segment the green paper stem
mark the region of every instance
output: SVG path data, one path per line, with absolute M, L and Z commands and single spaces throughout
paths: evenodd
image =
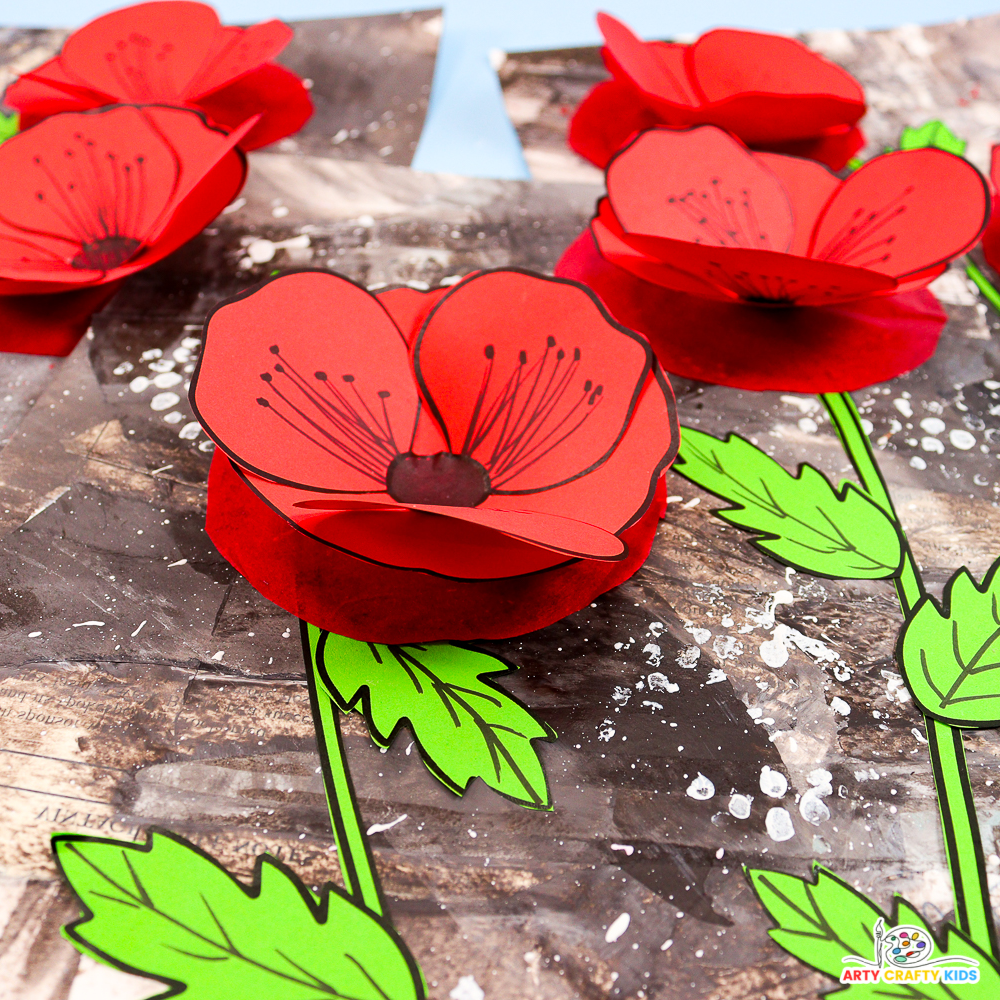
M 980 829 L 974 803 L 961 729 L 924 715 L 925 727 L 937 793 L 948 862 L 954 891 L 956 923 L 983 950 L 1000 958 L 988 888 Z M 847 393 L 819 395 L 866 493 L 895 521 L 901 539 L 903 555 L 901 568 L 895 582 L 901 610 L 906 618 L 924 593 L 924 586 L 870 443 L 853 400 Z M 967 272 L 982 290 L 980 278 L 992 294 L 983 293 L 1000 309 L 1000 296 L 970 262 Z
M 1000 294 L 997 290 L 977 266 L 972 261 L 967 261 L 966 266 L 966 271 L 967 275 L 976 285 L 982 294 L 999 313 L 1000 311 Z
M 384 916 L 384 904 L 372 854 L 366 836 L 347 762 L 337 707 L 317 682 L 315 661 L 310 651 L 306 630 L 308 626 L 302 622 L 303 642 L 307 681 L 320 756 L 325 791 L 333 830 L 337 845 L 341 870 L 346 890 L 362 905 L 377 916 Z

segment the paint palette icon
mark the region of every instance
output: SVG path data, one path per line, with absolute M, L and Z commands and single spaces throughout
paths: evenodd
M 919 927 L 905 925 L 896 927 L 887 935 L 885 943 L 885 958 L 889 963 L 901 967 L 914 967 L 926 963 L 933 951 L 933 945 L 927 932 Z

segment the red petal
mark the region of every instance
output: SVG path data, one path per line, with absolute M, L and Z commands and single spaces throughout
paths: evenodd
M 818 221 L 809 254 L 818 259 L 868 268 L 900 278 L 953 259 L 978 242 L 988 217 L 990 197 L 986 181 L 968 161 L 938 149 L 929 148 L 892 152 L 873 158 L 846 179 Z
M 329 273 L 303 272 L 278 277 L 216 309 L 208 321 L 203 355 L 191 387 L 191 401 L 205 430 L 240 465 L 262 476 L 305 489 L 336 492 L 367 492 L 384 489 L 386 468 L 396 453 L 408 450 L 417 412 L 417 397 L 403 336 L 375 297 L 345 279 Z
M 688 61 L 691 75 L 705 95 L 706 101 L 717 102 L 737 94 L 820 95 L 838 98 L 853 114 L 852 118 L 839 118 L 823 125 L 856 120 L 864 113 L 864 93 L 859 83 L 849 73 L 795 39 L 778 35 L 728 29 L 717 29 L 705 33 L 690 47 Z
M 697 103 L 690 85 L 683 71 L 683 62 L 673 53 L 665 54 L 658 50 L 665 46 L 647 43 L 638 38 L 625 24 L 601 11 L 597 16 L 597 21 L 609 51 L 618 67 L 630 78 L 639 89 L 662 100 L 685 105 Z
M 588 232 L 573 243 L 556 266 L 556 273 L 588 282 L 620 321 L 647 335 L 665 369 L 684 377 L 752 390 L 778 390 L 808 393 L 848 391 L 891 379 L 924 363 L 933 353 L 947 316 L 929 291 L 922 290 L 828 307 L 773 309 L 718 302 L 678 293 L 640 280 L 603 260 Z
M 451 577 L 478 579 L 496 578 L 536 572 L 564 561 L 564 554 L 514 539 L 493 529 L 465 520 L 439 516 L 397 505 L 392 506 L 327 495 L 328 500 L 313 500 L 317 495 L 239 471 L 244 482 L 287 521 L 309 536 L 365 559 L 389 566 L 426 571 Z M 331 504 L 325 516 L 302 505 L 311 503 Z M 218 461 L 233 469 L 223 455 Z M 367 495 L 375 499 L 385 493 Z
M 96 241 L 110 231 L 143 241 L 176 197 L 181 179 L 182 161 L 159 125 L 168 116 L 183 122 L 179 131 L 194 143 L 214 145 L 224 137 L 206 128 L 201 119 L 190 111 L 151 108 L 148 114 L 136 107 L 120 106 L 96 112 L 74 112 L 51 117 L 28 131 L 17 134 L 0 147 L 0 169 L 4 176 L 18 176 L 20 184 L 7 187 L 0 196 L 0 218 L 23 231 L 46 233 L 63 241 L 67 264 L 84 242 Z
M 607 173 L 609 196 L 614 212 L 626 233 L 638 233 L 710 245 L 786 251 L 794 233 L 794 217 L 790 201 L 779 179 L 739 142 L 713 125 L 680 131 L 657 128 L 643 133 L 611 161 Z
M 67 111 L 77 111 L 101 105 L 107 102 L 107 97 L 88 90 L 69 78 L 61 66 L 60 59 L 56 57 L 10 84 L 3 94 L 3 104 L 20 111 L 20 129 L 24 131 L 50 115 Z
M 841 185 L 840 179 L 824 166 L 811 160 L 791 156 L 762 152 L 754 154 L 757 161 L 764 165 L 778 178 L 787 194 L 793 208 L 794 220 L 794 233 L 788 249 L 788 253 L 806 255 L 816 221 L 830 199 Z
M 375 293 L 379 301 L 387 311 L 407 341 L 412 342 L 430 311 L 444 295 L 448 293 L 450 286 L 445 286 L 425 292 L 403 286 L 380 290 Z
M 244 150 L 249 151 L 266 145 L 299 131 L 313 113 L 312 101 L 300 78 L 290 70 L 273 63 L 268 63 L 209 95 L 198 99 L 196 105 L 214 121 L 231 128 L 240 124 L 252 115 L 260 113 L 262 117 L 239 144 Z
M 571 148 L 586 159 L 602 168 L 633 134 L 661 123 L 663 118 L 633 86 L 616 80 L 609 80 L 599 84 L 588 93 L 577 109 L 569 124 L 567 140 Z
M 677 450 L 679 435 L 673 392 L 663 373 L 658 368 L 650 376 L 627 432 L 607 462 L 589 474 L 549 491 L 531 495 L 532 509 L 554 513 L 583 511 L 588 522 L 617 534 L 639 519 L 650 503 L 663 472 L 673 460 Z M 516 496 L 490 496 L 483 506 L 500 509 L 515 509 L 524 499 Z
M 198 77 L 192 81 L 187 94 L 188 99 L 193 101 L 233 82 L 256 70 L 279 54 L 293 38 L 294 32 L 279 20 L 271 20 L 247 28 L 225 27 L 215 37 L 215 51 L 210 53 Z
M 440 300 L 413 345 L 413 364 L 423 399 L 445 433 L 451 452 L 469 454 L 483 464 L 490 476 L 493 492 L 528 493 L 549 489 L 588 473 L 607 459 L 624 433 L 650 369 L 651 355 L 644 340 L 610 322 L 594 296 L 575 284 L 515 271 L 493 271 L 468 278 Z
M 215 38 L 221 27 L 214 10 L 207 5 L 186 0 L 159 0 L 124 8 L 96 19 L 69 36 L 61 52 L 61 64 L 70 75 L 81 83 L 123 101 L 183 103 L 188 96 L 190 83 L 198 76 L 215 46 Z

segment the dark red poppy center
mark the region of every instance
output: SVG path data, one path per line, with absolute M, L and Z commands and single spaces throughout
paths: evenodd
M 386 477 L 386 489 L 393 499 L 401 503 L 449 506 L 476 507 L 489 496 L 491 488 L 490 478 L 485 467 L 472 457 L 445 452 L 420 457 L 407 451 L 396 456 L 388 466 Z
M 111 270 L 122 265 L 134 257 L 142 242 L 132 237 L 120 236 L 110 236 L 81 244 L 80 251 L 73 257 L 71 264 L 73 268 L 80 269 L 103 271 Z

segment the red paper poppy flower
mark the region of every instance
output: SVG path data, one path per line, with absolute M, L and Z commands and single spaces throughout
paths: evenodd
M 161 0 L 124 8 L 98 18 L 70 35 L 58 56 L 20 78 L 6 89 L 3 102 L 21 113 L 21 128 L 27 128 L 53 114 L 122 103 L 183 105 L 202 112 L 217 124 L 234 129 L 256 114 L 262 116 L 240 142 L 244 150 L 256 149 L 299 130 L 312 114 L 312 103 L 302 82 L 295 74 L 271 61 L 288 43 L 294 32 L 276 19 L 246 29 L 221 25 L 212 7 L 187 0 Z
M 279 277 L 221 306 L 209 319 L 202 358 L 191 389 L 192 404 L 204 428 L 228 456 L 213 461 L 213 476 L 223 484 L 209 495 L 208 531 L 218 547 L 262 592 L 289 610 L 334 631 L 374 641 L 463 637 L 517 634 L 561 618 L 633 573 L 648 553 L 656 518 L 647 519 L 659 479 L 676 451 L 678 439 L 672 394 L 645 339 L 613 323 L 590 292 L 578 284 L 507 269 L 477 274 L 444 292 L 388 291 L 376 297 L 335 274 L 311 271 Z M 307 566 L 280 550 L 259 550 L 260 532 L 227 512 L 234 491 L 241 508 L 268 510 L 317 543 Z M 525 575 L 554 571 L 561 582 L 543 603 L 518 601 Z M 330 547 L 343 552 L 354 569 L 332 589 L 302 584 L 323 571 L 314 564 L 342 559 Z M 378 602 L 350 582 L 356 577 L 397 588 L 396 605 Z M 485 581 L 510 605 L 497 623 L 491 607 L 475 603 Z
M 610 271 L 594 263 L 583 240 L 561 264 L 558 273 L 591 282 L 616 317 L 649 335 L 666 370 L 689 377 L 753 388 L 792 388 L 791 378 L 801 392 L 850 389 L 899 374 L 926 359 L 933 350 L 944 316 L 930 293 L 914 296 L 978 239 L 990 210 L 984 178 L 967 161 L 937 149 L 919 149 L 877 156 L 842 181 L 814 161 L 767 153 L 752 153 L 722 130 L 708 126 L 685 131 L 655 129 L 642 133 L 610 162 L 607 173 L 608 194 L 591 225 L 594 240 Z
M 162 259 L 200 232 L 236 195 L 245 181 L 246 159 L 236 145 L 253 120 L 231 133 L 207 125 L 202 115 L 184 108 L 151 106 L 116 106 L 89 112 L 58 114 L 0 144 L 0 175 L 9 180 L 0 190 L 0 312 L 9 323 L 0 333 L 0 349 L 25 349 L 34 340 L 35 353 L 65 353 L 73 344 L 102 295 L 95 286 L 116 287 L 123 278 Z M 71 297 L 51 293 L 78 292 Z
M 866 142 L 856 123 L 866 111 L 862 87 L 850 74 L 790 37 L 720 28 L 706 33 L 691 45 L 639 40 L 625 24 L 602 12 L 596 19 L 605 39 L 604 60 L 614 79 L 598 84 L 581 103 L 570 123 L 568 139 L 572 149 L 602 168 L 634 132 L 660 125 L 682 128 L 706 124 L 717 125 L 739 136 L 749 147 L 807 157 L 839 170 Z

